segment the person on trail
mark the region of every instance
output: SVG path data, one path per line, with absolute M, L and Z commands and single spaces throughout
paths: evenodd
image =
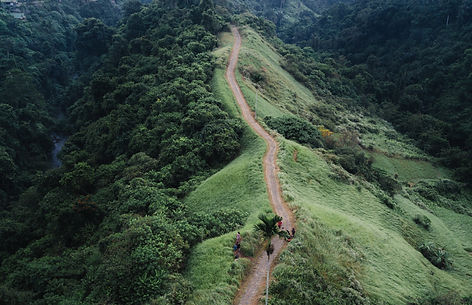
M 239 244 L 235 244 L 233 247 L 234 258 L 237 259 L 239 258 L 239 246 L 240 248 Z
M 293 227 L 291 232 L 292 232 L 291 236 L 292 234 L 292 239 L 295 235 L 296 231 L 294 227 Z
M 241 241 L 241 236 L 239 231 L 236 236 L 236 245 L 239 245 Z
M 287 234 L 288 233 L 286 237 L 285 238 L 286 241 L 289 242 L 292 240 L 293 236 L 291 234 L 290 236 L 289 230 L 286 230 Z
M 277 224 L 278 228 L 280 229 L 282 226 L 282 221 L 278 221 Z

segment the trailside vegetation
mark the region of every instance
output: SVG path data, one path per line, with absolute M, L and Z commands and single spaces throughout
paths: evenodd
M 76 27 L 77 65 L 86 69 L 93 66 L 87 81 L 82 81 L 69 90 L 71 106 L 67 109 L 71 134 L 62 152 L 62 167 L 39 173 L 34 184 L 21 194 L 12 211 L 0 218 L 1 254 L 0 281 L 0 304 L 144 304 L 150 302 L 161 304 L 183 304 L 191 290 L 191 285 L 182 275 L 191 246 L 204 239 L 225 233 L 243 224 L 247 216 L 238 210 L 227 208 L 205 213 L 190 212 L 182 202 L 182 198 L 200 182 L 239 153 L 242 129 L 240 121 L 229 116 L 209 89 L 214 67 L 211 51 L 216 45 L 215 33 L 222 29 L 221 19 L 216 15 L 212 1 L 174 5 L 158 2 L 141 6 L 127 5 L 119 28 L 110 27 L 98 19 L 85 19 Z M 98 48 L 91 46 L 96 41 Z
M 274 118 L 268 116 L 264 118 L 265 123 L 271 128 L 275 130 L 284 136 L 285 138 L 290 139 L 309 146 L 312 148 L 318 148 L 324 146 L 320 133 L 317 128 L 309 122 L 296 117 L 285 116 Z
M 293 72 L 295 77 L 310 87 L 310 83 L 322 90 L 327 89 L 335 95 L 352 98 L 356 105 L 360 105 L 393 123 L 396 129 L 414 139 L 419 147 L 431 155 L 442 159 L 442 163 L 454 170 L 457 178 L 469 184 L 472 180 L 471 108 L 472 82 L 470 71 L 472 60 L 472 4 L 467 0 L 445 1 L 390 1 L 370 0 L 366 1 L 340 1 L 321 12 L 297 11 L 287 3 L 281 3 L 280 11 L 288 13 L 271 20 L 276 24 L 279 37 L 285 42 L 297 44 L 304 49 L 286 54 L 288 71 Z M 315 59 L 311 61 L 301 60 L 307 57 Z
M 296 237 L 288 246 L 290 253 L 281 256 L 281 263 L 275 268 L 271 302 L 277 304 L 306 303 L 318 302 L 375 303 L 387 302 L 421 304 L 445 299 L 447 295 L 457 294 L 453 304 L 466 304 L 470 283 L 464 270 L 470 270 L 470 246 L 462 249 L 463 239 L 468 241 L 470 206 L 470 198 L 464 184 L 450 180 L 450 173 L 439 167 L 428 169 L 425 165 L 432 166 L 430 157 L 411 145 L 412 141 L 394 131 L 390 124 L 363 110 L 357 102 L 354 87 L 337 70 L 336 58 L 326 52 L 326 57 L 308 48 L 302 49 L 296 46 L 284 45 L 264 30 L 274 28 L 269 22 L 247 14 L 238 17 L 238 21 L 256 28 L 266 40 L 248 27 L 242 27 L 246 50 L 239 62 L 245 66 L 241 71 L 243 82 L 254 91 L 258 90 L 262 101 L 258 106 L 258 116 L 283 117 L 287 115 L 296 115 L 320 127 L 326 149 L 309 149 L 280 137 L 280 173 L 285 200 L 299 212 L 297 228 L 301 238 L 306 234 L 301 223 L 311 218 L 333 230 L 336 236 L 346 236 L 348 245 L 344 250 L 335 236 L 326 232 L 310 236 L 298 244 Z M 287 65 L 279 54 L 301 67 L 311 66 L 302 73 L 297 67 L 289 71 L 311 89 L 313 97 L 292 85 L 292 81 L 278 65 Z M 420 255 L 420 245 L 434 242 L 439 256 L 429 261 Z M 346 256 L 326 249 L 325 245 L 315 250 L 314 244 L 332 242 L 334 248 L 347 252 Z M 439 270 L 431 261 L 441 261 L 444 256 L 452 262 L 449 269 Z M 390 160 L 394 167 L 379 163 L 379 155 Z M 415 224 L 416 214 L 427 216 L 421 223 Z M 310 264 L 311 268 L 300 270 L 299 264 Z M 399 289 L 391 290 L 391 282 L 399 283 Z M 242 92 L 251 100 L 250 89 Z M 262 82 L 255 76 L 259 71 L 263 76 Z M 343 94 L 333 90 L 337 88 L 347 91 Z M 377 233 L 372 234 L 372 227 L 377 227 Z M 292 148 L 284 152 L 284 145 Z M 244 71 L 251 71 L 248 78 Z M 384 231 L 393 232 L 383 236 Z M 274 52 L 273 45 L 280 53 Z M 439 282 L 441 287 L 433 286 Z

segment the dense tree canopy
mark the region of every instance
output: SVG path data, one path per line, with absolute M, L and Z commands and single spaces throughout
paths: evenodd
M 65 68 L 70 65 L 81 75 L 60 90 L 67 113 L 69 137 L 61 154 L 63 166 L 36 174 L 18 200 L 11 200 L 10 209 L 0 211 L 0 260 L 0 303 L 57 304 L 71 303 L 90 304 L 143 304 L 153 299 L 165 304 L 182 304 L 191 286 L 181 276 L 191 246 L 197 242 L 232 230 L 243 223 L 246 216 L 239 211 L 227 209 L 195 214 L 189 212 L 181 200 L 196 184 L 239 153 L 242 129 L 240 121 L 229 116 L 218 99 L 212 94 L 210 86 L 214 64 L 210 51 L 216 46 L 216 34 L 223 26 L 215 11 L 211 1 L 175 5 L 158 2 L 146 5 L 138 5 L 132 1 L 124 5 L 124 16 L 117 29 L 105 18 L 95 15 L 85 15 L 73 24 Z M 21 145 L 35 148 L 47 163 L 51 147 L 50 134 L 52 122 L 49 106 L 50 98 L 45 95 L 41 86 L 35 87 L 36 76 L 23 69 L 9 68 L 0 83 L 0 93 L 7 103 L 0 106 L 1 139 L 0 160 L 2 190 L 7 190 L 22 177 L 21 160 L 27 164 L 30 156 L 15 156 L 21 153 Z M 32 125 L 28 130 L 19 118 L 29 118 Z M 25 25 L 8 19 L 19 26 Z M 18 134 L 13 138 L 7 135 Z

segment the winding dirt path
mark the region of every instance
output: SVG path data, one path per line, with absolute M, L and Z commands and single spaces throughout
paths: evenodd
M 292 229 L 292 224 L 293 216 L 291 212 L 284 203 L 282 197 L 277 173 L 278 169 L 276 163 L 278 147 L 277 143 L 274 138 L 257 123 L 235 79 L 235 70 L 241 45 L 241 38 L 239 32 L 236 27 L 232 27 L 232 31 L 234 38 L 234 43 L 225 76 L 228 82 L 240 108 L 243 118 L 256 133 L 266 141 L 267 149 L 263 159 L 264 173 L 268 193 L 270 202 L 275 213 L 283 217 L 283 224 L 286 229 Z M 266 275 L 268 266 L 273 267 L 275 258 L 279 255 L 284 246 L 285 242 L 277 237 L 272 240 L 274 251 L 268 264 L 266 253 L 263 251 L 256 257 L 250 274 L 244 281 L 235 299 L 234 304 L 243 305 L 256 305 L 265 287 Z

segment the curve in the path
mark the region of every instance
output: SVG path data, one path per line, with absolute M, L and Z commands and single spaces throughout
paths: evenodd
M 234 38 L 234 43 L 226 73 L 226 78 L 241 110 L 243 118 L 256 133 L 265 140 L 267 147 L 266 153 L 263 158 L 264 172 L 265 179 L 270 202 L 275 213 L 283 218 L 283 224 L 286 229 L 292 228 L 292 214 L 283 201 L 277 174 L 278 170 L 276 162 L 278 147 L 277 143 L 273 137 L 265 130 L 260 126 L 253 116 L 250 107 L 249 107 L 235 78 L 235 70 L 241 45 L 241 38 L 239 32 L 236 27 L 232 27 L 232 31 Z M 250 305 L 257 304 L 265 285 L 266 274 L 268 266 L 266 253 L 263 251 L 256 259 L 253 269 L 242 285 L 236 299 L 235 304 L 242 305 Z M 281 251 L 285 242 L 277 237 L 272 240 L 274 251 L 269 262 L 270 267 L 273 265 L 273 261 Z

